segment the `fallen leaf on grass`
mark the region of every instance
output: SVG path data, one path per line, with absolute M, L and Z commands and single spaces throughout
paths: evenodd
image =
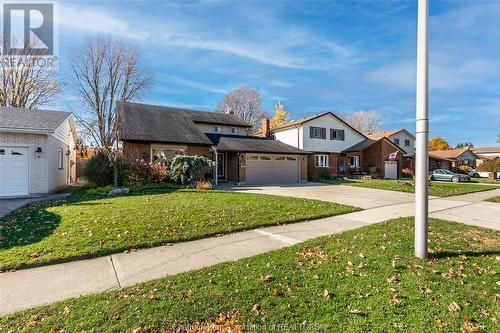
M 38 314 L 34 314 L 36 315 L 33 315 L 27 320 L 26 325 L 27 327 L 31 327 L 35 326 L 38 322 L 42 321 L 43 319 L 42 315 Z
M 401 301 L 398 296 L 397 294 L 393 295 L 389 298 L 389 304 L 394 305 L 399 304 Z
M 39 254 L 35 252 L 36 253 L 32 253 L 28 254 L 29 257 L 34 258 L 38 258 L 40 255 Z
M 452 303 L 448 305 L 448 311 L 451 313 L 457 312 L 461 310 L 461 308 L 459 304 L 454 301 Z
M 274 276 L 272 275 L 267 275 L 263 277 L 261 277 L 261 280 L 264 282 L 272 282 L 274 280 Z

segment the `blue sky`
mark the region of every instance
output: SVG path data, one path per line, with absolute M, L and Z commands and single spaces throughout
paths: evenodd
M 361 110 L 377 110 L 383 117 L 385 130 L 404 127 L 414 133 L 415 96 L 416 2 L 412 1 L 271 1 L 202 1 L 189 2 L 109 1 L 61 2 L 59 8 L 59 36 L 60 74 L 62 79 L 69 82 L 68 60 L 77 44 L 98 33 L 109 33 L 141 49 L 145 67 L 154 74 L 154 87 L 143 96 L 142 102 L 211 111 L 226 92 L 244 84 L 260 89 L 266 109 L 271 110 L 277 101 L 282 101 L 294 119 L 329 110 L 345 113 Z M 477 146 L 495 145 L 500 121 L 500 2 L 432 1 L 430 5 L 430 136 L 442 136 L 452 144 L 470 140 Z M 66 89 L 64 103 L 58 103 L 57 108 L 73 108 L 74 97 L 70 89 Z

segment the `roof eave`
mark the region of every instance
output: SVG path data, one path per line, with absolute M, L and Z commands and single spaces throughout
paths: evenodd
M 22 133 L 42 134 L 50 134 L 54 133 L 54 130 L 50 129 L 38 128 L 29 128 L 9 127 L 0 127 L 0 132 Z

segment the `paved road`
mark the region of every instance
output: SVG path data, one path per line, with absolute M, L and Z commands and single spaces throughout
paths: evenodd
M 378 191 L 374 198 L 373 208 L 358 212 L 306 222 L 264 228 L 211 238 L 142 250 L 130 253 L 122 253 L 90 260 L 84 260 L 5 273 L 0 273 L 0 315 L 76 296 L 109 290 L 114 290 L 134 284 L 209 266 L 219 263 L 236 260 L 296 244 L 309 239 L 341 232 L 384 221 L 393 218 L 413 215 L 412 195 L 408 194 L 411 201 L 401 202 L 404 198 L 397 193 L 353 187 L 336 186 L 330 189 L 311 185 L 311 192 L 323 193 L 323 198 L 329 198 L 329 190 L 339 198 L 346 198 L 346 194 L 341 195 L 333 192 L 351 191 L 349 196 L 357 198 L 357 203 L 369 204 L 367 194 L 373 191 Z M 500 189 L 477 194 L 443 199 L 430 199 L 429 208 L 432 216 L 500 230 L 500 204 L 481 202 L 486 197 L 500 195 Z M 286 190 L 298 196 L 305 191 L 302 185 L 300 191 L 296 189 Z M 377 206 L 382 201 L 387 201 L 385 206 Z M 269 191 L 263 188 L 260 193 Z M 276 189 L 269 189 L 275 194 Z M 391 197 L 396 201 L 391 203 Z

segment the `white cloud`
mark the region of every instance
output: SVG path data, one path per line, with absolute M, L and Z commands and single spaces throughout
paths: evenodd
M 99 32 L 112 34 L 140 41 L 164 48 L 173 47 L 196 50 L 201 50 L 217 52 L 249 59 L 261 64 L 293 69 L 327 69 L 332 70 L 346 68 L 346 66 L 355 62 L 354 52 L 348 47 L 339 44 L 331 40 L 314 34 L 300 27 L 269 23 L 264 32 L 261 27 L 251 26 L 255 23 L 250 20 L 242 23 L 247 29 L 246 34 L 228 33 L 228 24 L 214 27 L 213 22 L 207 21 L 207 17 L 187 17 L 180 14 L 177 18 L 175 13 L 170 13 L 160 22 L 154 22 L 159 18 L 151 17 L 146 22 L 139 14 L 125 19 L 120 17 L 123 13 L 116 11 L 112 14 L 103 7 L 88 7 L 80 5 L 65 4 L 61 5 L 60 24 L 64 27 L 82 30 L 88 32 Z M 233 18 L 235 25 L 241 24 L 240 18 Z M 129 22 L 136 22 L 132 26 Z
M 217 87 L 209 84 L 202 83 L 195 81 L 187 79 L 172 75 L 162 75 L 160 79 L 169 81 L 174 82 L 181 85 L 199 90 L 215 93 L 222 94 L 226 94 L 229 90 L 229 89 Z

